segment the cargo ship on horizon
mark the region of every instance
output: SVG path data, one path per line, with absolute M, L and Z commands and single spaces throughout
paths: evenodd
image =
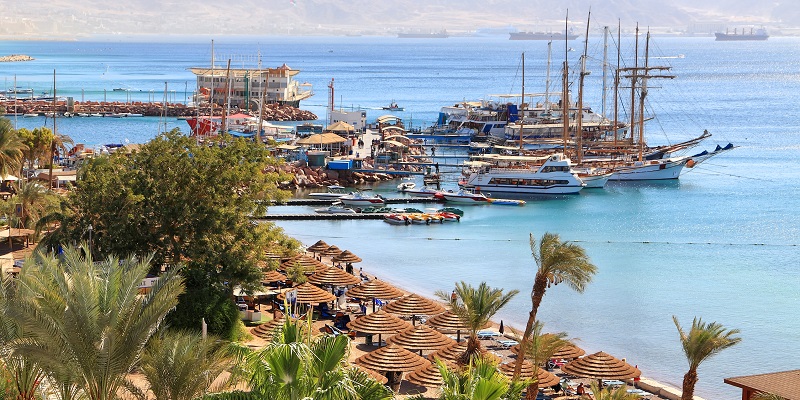
M 443 30 L 439 32 L 419 33 L 398 33 L 397 36 L 399 38 L 449 38 L 449 35 L 446 30 Z
M 745 29 L 743 27 L 741 33 L 738 33 L 736 27 L 733 33 L 730 33 L 726 30 L 725 34 L 720 32 L 715 33 L 715 41 L 763 41 L 768 39 L 769 35 L 764 27 L 762 27 L 757 29 L 751 28 L 749 33 L 745 33 Z
M 575 40 L 579 35 L 570 30 L 566 32 L 538 32 L 524 31 L 510 32 L 509 40 L 554 40 L 558 41 L 563 40 Z

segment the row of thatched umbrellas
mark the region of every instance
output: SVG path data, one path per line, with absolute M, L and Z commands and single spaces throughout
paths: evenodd
M 299 265 L 305 270 L 314 271 L 306 283 L 296 287 L 296 302 L 306 304 L 326 303 L 337 299 L 334 295 L 314 285 L 348 286 L 357 285 L 346 291 L 349 296 L 365 299 L 399 299 L 389 303 L 380 310 L 353 320 L 347 324 L 350 329 L 367 334 L 379 334 L 379 346 L 382 334 L 393 335 L 386 340 L 387 345 L 372 351 L 356 359 L 356 364 L 369 370 L 393 373 L 393 386 L 399 386 L 400 373 L 408 372 L 407 378 L 410 382 L 425 386 L 438 386 L 443 383 L 437 364 L 431 361 L 438 359 L 451 367 L 465 349 L 465 345 L 443 334 L 457 332 L 468 329 L 458 316 L 444 309 L 441 304 L 414 294 L 404 296 L 404 292 L 385 282 L 376 279 L 361 283 L 361 279 L 338 268 L 325 264 L 313 257 L 299 255 L 280 264 L 285 269 Z M 563 372 L 584 378 L 624 380 L 640 376 L 638 369 L 603 352 L 580 358 L 586 352 L 571 343 L 554 354 L 553 358 L 574 359 L 562 367 Z M 357 256 L 320 241 L 307 249 L 317 254 L 331 257 L 334 262 L 352 263 L 362 261 Z M 526 360 L 523 364 L 521 377 L 526 378 L 537 376 L 540 388 L 559 384 L 558 377 Z M 392 314 L 411 316 L 422 315 L 434 315 L 423 325 L 414 326 Z M 285 276 L 275 271 L 265 274 L 264 281 L 286 280 Z M 499 366 L 500 371 L 509 376 L 513 375 L 514 361 Z M 283 321 L 265 324 L 264 330 L 271 330 Z M 423 351 L 432 351 L 427 360 L 421 356 Z

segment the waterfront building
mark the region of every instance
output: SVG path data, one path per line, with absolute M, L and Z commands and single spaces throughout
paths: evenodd
M 300 83 L 293 78 L 300 72 L 284 64 L 279 67 L 262 69 L 254 68 L 232 68 L 196 67 L 188 69 L 197 76 L 197 102 L 210 101 L 218 105 L 225 105 L 227 90 L 230 105 L 248 109 L 257 109 L 263 95 L 266 103 L 279 103 L 299 107 L 299 102 L 312 96 L 311 84 L 305 83 Z

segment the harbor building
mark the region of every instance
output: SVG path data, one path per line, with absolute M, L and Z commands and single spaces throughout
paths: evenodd
M 226 91 L 228 93 L 230 105 L 245 109 L 257 109 L 263 95 L 266 103 L 277 103 L 299 107 L 299 102 L 312 96 L 311 84 L 305 83 L 300 83 L 293 78 L 300 72 L 284 64 L 277 68 L 256 69 L 244 68 L 232 68 L 196 67 L 188 69 L 197 76 L 197 92 L 195 100 L 197 103 L 210 101 L 218 105 L 224 105 L 226 101 Z

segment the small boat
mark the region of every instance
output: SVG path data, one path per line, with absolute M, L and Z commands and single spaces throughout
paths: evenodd
M 384 218 L 384 222 L 394 225 L 408 225 L 412 222 L 405 216 L 401 214 L 393 213 L 391 214 L 387 214 Z
M 508 199 L 499 199 L 491 198 L 490 197 L 489 202 L 494 205 L 504 205 L 521 206 L 526 204 L 526 202 L 522 200 Z
M 476 193 L 464 190 L 460 190 L 457 192 L 448 191 L 446 192 L 442 192 L 442 195 L 446 201 L 450 202 L 468 204 L 488 204 L 489 200 L 484 194 L 480 193 Z
M 404 111 L 404 109 L 403 107 L 399 107 L 397 103 L 393 101 L 392 101 L 389 106 L 385 106 L 381 107 L 383 110 L 394 111 Z
M 455 214 L 463 218 L 464 212 L 460 209 L 452 207 L 445 207 L 438 210 L 439 213 L 450 213 Z
M 587 168 L 589 169 L 581 169 L 573 170 L 577 175 L 584 183 L 584 188 L 604 188 L 606 183 L 613 174 L 611 171 L 603 169 Z
M 414 197 L 422 197 L 427 198 L 434 197 L 441 192 L 427 187 L 423 187 L 418 189 L 414 188 L 405 190 L 404 192 Z
M 335 205 L 324 208 L 315 209 L 315 212 L 319 213 L 328 214 L 356 214 L 356 211 L 352 209 L 336 205 Z
M 362 206 L 379 205 L 385 204 L 384 199 L 378 195 L 372 196 L 366 195 L 360 192 L 355 192 L 338 198 L 343 204 L 350 205 Z
M 444 217 L 440 215 L 437 213 L 427 213 L 423 215 L 425 215 L 428 217 L 430 222 L 433 223 L 444 223 Z
M 397 190 L 400 192 L 407 192 L 411 190 L 415 189 L 416 185 L 415 183 L 410 181 L 405 181 L 407 182 L 401 182 L 401 183 L 397 185 Z
M 143 114 L 139 113 L 127 113 L 127 116 L 130 117 L 143 117 Z
M 113 88 L 112 91 L 118 92 L 125 91 L 129 91 L 129 89 L 125 88 Z
M 320 192 L 310 193 L 308 196 L 312 198 L 319 199 L 338 199 L 343 196 L 349 194 L 345 187 L 336 185 L 331 185 L 327 187 L 328 191 L 326 192 Z
M 414 214 L 409 214 L 406 216 L 411 222 L 411 224 L 430 224 L 431 220 L 431 219 L 427 214 L 421 213 L 412 213 Z
M 103 117 L 103 114 L 99 113 L 93 113 L 88 115 L 91 117 Z
M 461 217 L 457 214 L 449 212 L 440 212 L 436 215 L 438 215 L 446 222 L 460 222 Z
M 22 117 L 27 118 L 37 117 L 40 115 L 36 113 L 27 113 L 22 115 L 24 116 Z

